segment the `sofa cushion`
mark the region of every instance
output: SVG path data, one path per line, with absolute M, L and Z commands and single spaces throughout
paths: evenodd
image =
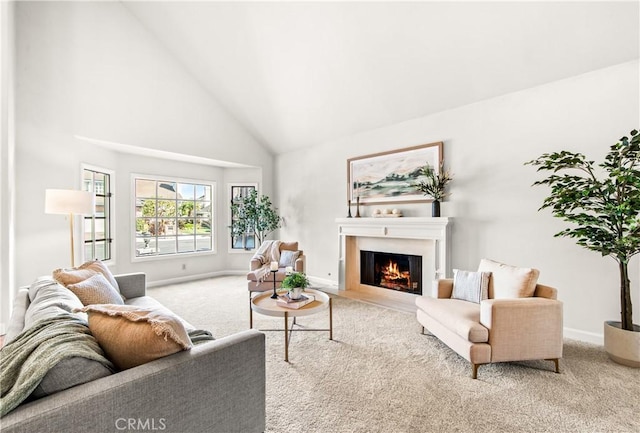
M 101 273 L 97 273 L 84 280 L 74 284 L 70 284 L 66 287 L 75 294 L 82 301 L 83 305 L 100 304 L 124 304 L 122 297 L 118 292 Z
M 454 276 L 453 289 L 451 298 L 456 299 L 464 300 L 476 303 L 480 303 L 480 301 L 488 298 L 488 287 L 491 274 L 490 272 L 473 272 L 454 269 Z
M 300 251 L 283 250 L 281 253 L 279 263 L 279 267 L 284 268 L 289 267 L 287 266 L 294 267 L 295 263 L 301 253 Z
M 528 297 L 534 296 L 536 285 L 539 275 L 539 270 L 532 268 L 525 268 L 508 265 L 487 259 L 482 259 L 479 266 L 478 271 L 491 272 L 491 277 L 489 281 L 489 299 L 506 299 Z
M 487 342 L 489 335 L 488 329 L 480 324 L 480 305 L 462 300 L 454 299 L 440 299 L 424 296 L 416 298 L 416 305 L 428 315 L 459 336 L 471 342 L 478 343 Z
M 91 359 L 76 356 L 76 357 L 67 358 L 61 361 L 48 371 L 44 378 L 32 393 L 32 397 L 39 398 L 85 383 L 114 374 L 111 370 L 99 362 Z
M 192 344 L 185 328 L 179 318 L 172 314 L 152 308 L 146 308 L 129 305 L 88 305 L 81 310 L 89 314 L 89 328 L 109 359 L 120 369 L 128 369 L 177 352 L 190 349 Z

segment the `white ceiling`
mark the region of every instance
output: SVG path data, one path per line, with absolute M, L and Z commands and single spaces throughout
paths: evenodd
M 202 84 L 205 88 L 263 144 L 277 153 L 313 145 L 531 87 L 638 58 L 640 49 L 640 14 L 638 1 L 614 2 L 321 2 L 125 2 L 125 5 Z

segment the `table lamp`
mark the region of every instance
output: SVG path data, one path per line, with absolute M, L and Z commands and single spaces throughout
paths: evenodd
M 74 215 L 85 215 L 94 213 L 95 205 L 95 196 L 93 192 L 74 190 L 46 189 L 45 194 L 45 214 L 63 214 L 68 215 L 70 224 L 71 265 L 75 268 L 74 255 Z

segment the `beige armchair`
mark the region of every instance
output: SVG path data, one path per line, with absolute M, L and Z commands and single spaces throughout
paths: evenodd
M 275 275 L 276 287 L 279 288 L 283 279 L 286 275 L 285 271 L 287 264 L 285 261 L 287 253 L 282 252 L 287 251 L 294 253 L 288 256 L 295 257 L 292 263 L 293 270 L 297 272 L 305 272 L 305 259 L 304 252 L 298 249 L 298 242 L 292 242 L 270 241 L 275 243 L 278 250 L 278 258 L 279 266 L 278 270 L 275 274 L 268 271 L 271 258 L 259 253 L 260 249 L 254 255 L 250 262 L 250 269 L 247 275 L 247 285 L 250 297 L 253 292 L 260 292 L 273 290 L 273 280 Z M 299 253 L 296 258 L 296 252 Z
M 286 274 L 286 270 L 287 266 L 291 266 L 295 272 L 305 272 L 305 257 L 303 251 L 298 249 L 298 242 L 265 241 L 258 249 L 250 261 L 250 270 L 247 275 L 247 284 L 250 304 L 253 292 L 261 292 L 273 290 L 275 281 L 275 287 L 279 288 Z M 270 272 L 270 261 L 279 261 L 278 272 Z M 253 328 L 253 312 L 249 304 L 249 314 L 250 328 Z
M 431 333 L 472 364 L 472 378 L 476 380 L 478 367 L 487 363 L 543 359 L 553 361 L 555 366 L 555 372 L 559 373 L 559 360 L 562 356 L 563 346 L 563 315 L 562 302 L 557 300 L 557 290 L 551 287 L 537 284 L 538 270 L 527 268 L 519 268 L 483 259 L 478 271 L 491 272 L 489 279 L 488 298 L 476 303 L 454 297 L 454 279 L 435 280 L 431 296 L 421 296 L 416 299 L 418 322 Z

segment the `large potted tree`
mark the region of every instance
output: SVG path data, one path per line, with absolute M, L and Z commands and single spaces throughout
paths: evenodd
M 255 235 L 257 242 L 256 246 L 262 243 L 267 237 L 272 232 L 280 227 L 282 219 L 278 214 L 269 197 L 265 195 L 258 196 L 257 190 L 252 190 L 249 194 L 242 199 L 240 203 L 231 203 L 231 211 L 233 216 L 230 228 L 233 236 L 243 236 L 249 233 Z
M 631 138 L 623 137 L 611 147 L 603 162 L 594 167 L 595 162 L 587 159 L 583 154 L 565 151 L 544 154 L 526 164 L 537 166 L 539 171 L 551 172 L 546 179 L 538 181 L 533 185 L 548 185 L 552 192 L 544 201 L 540 209 L 549 208 L 553 215 L 574 225 L 555 234 L 559 236 L 573 238 L 579 245 L 614 259 L 618 264 L 620 284 L 621 322 L 607 321 L 604 326 L 604 341 L 606 350 L 612 360 L 625 365 L 640 367 L 640 326 L 633 324 L 630 280 L 628 268 L 630 259 L 640 252 L 640 136 L 636 129 L 630 132 Z

